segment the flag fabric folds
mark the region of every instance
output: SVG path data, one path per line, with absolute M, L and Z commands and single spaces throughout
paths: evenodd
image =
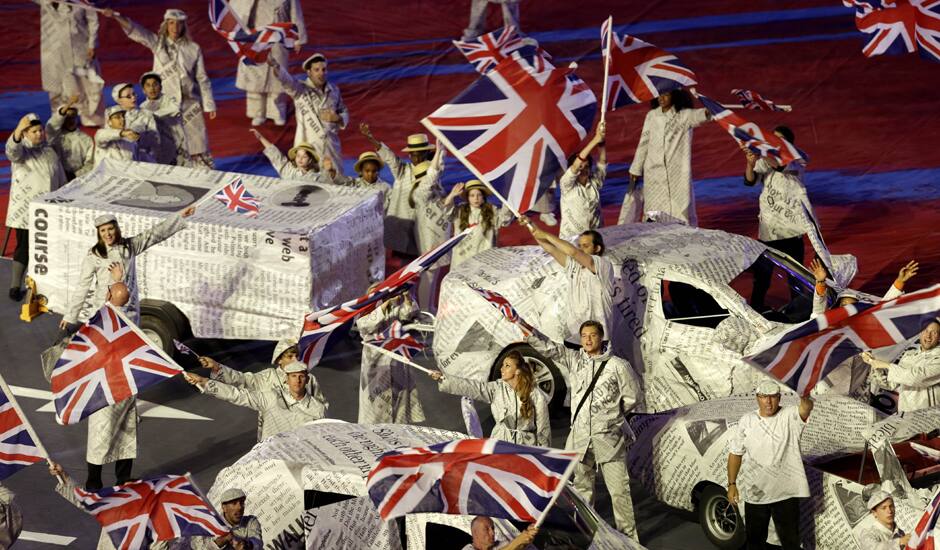
M 200 492 L 188 474 L 160 476 L 89 492 L 77 487 L 73 489 L 80 505 L 97 520 L 118 550 L 135 550 L 145 548 L 153 541 L 168 540 L 186 536 L 202 536 L 219 537 L 230 531 L 223 520 Z
M 260 208 L 260 199 L 256 198 L 249 192 L 240 178 L 236 178 L 213 196 L 230 211 L 245 215 L 249 217 L 255 217 L 259 214 Z
M 72 337 L 52 371 L 51 382 L 57 421 L 61 424 L 74 424 L 98 410 L 135 396 L 143 389 L 180 373 L 184 370 L 157 351 L 139 330 L 107 302 Z
M 695 93 L 696 96 L 712 115 L 713 120 L 725 129 L 740 145 L 744 145 L 753 153 L 762 157 L 769 157 L 774 159 L 783 166 L 791 162 L 805 163 L 809 161 L 808 155 L 789 142 L 771 132 L 767 132 L 755 124 L 746 120 L 720 104 L 701 94 Z
M 586 84 L 572 74 L 571 69 L 560 69 L 548 66 L 542 68 L 516 51 L 499 63 L 458 95 L 422 120 L 422 124 L 442 142 L 465 166 L 502 196 L 515 211 L 523 213 L 531 209 L 539 196 L 546 190 L 558 173 L 566 169 L 568 157 L 575 153 L 592 125 L 597 105 L 596 97 Z
M 348 329 L 357 317 L 371 312 L 382 301 L 404 292 L 416 283 L 421 274 L 447 253 L 477 227 L 470 226 L 414 260 L 380 283 L 364 295 L 336 306 L 305 315 L 299 340 L 300 360 L 312 368 L 318 363 L 327 349 L 340 338 L 345 331 L 339 330 L 342 326 Z
M 743 89 L 735 89 L 731 91 L 738 99 L 743 108 L 754 110 L 777 111 L 783 111 L 787 110 L 780 107 L 772 101 L 765 98 L 758 93 L 751 90 Z
M 940 315 L 940 284 L 904 295 L 892 300 L 875 304 L 859 302 L 852 305 L 832 309 L 772 338 L 761 350 L 743 358 L 749 363 L 763 370 L 803 396 L 808 395 L 817 382 L 845 360 L 863 351 L 899 344 L 920 333 L 925 324 Z
M 468 439 L 441 443 L 425 447 L 403 448 L 384 453 L 370 472 L 367 483 L 368 493 L 384 521 L 415 512 L 436 512 L 450 514 L 479 515 L 529 522 L 536 521 L 549 507 L 555 494 L 561 491 L 579 459 L 579 453 L 518 445 L 494 439 Z
M 21 469 L 41 461 L 45 458 L 41 450 L 30 434 L 27 425 L 28 420 L 22 417 L 14 404 L 14 397 L 8 393 L 8 386 L 0 379 L 0 481 L 9 477 Z
M 419 353 L 427 347 L 420 342 L 409 332 L 404 329 L 402 323 L 398 320 L 393 320 L 385 330 L 380 333 L 378 339 L 366 343 L 371 344 L 400 355 L 410 360 L 413 359 L 414 354 Z
M 518 51 L 521 56 L 528 59 L 540 71 L 544 70 L 546 66 L 551 66 L 550 60 L 551 56 L 539 47 L 537 42 L 531 38 L 524 38 L 519 36 L 514 26 L 507 26 L 468 41 L 453 41 L 454 46 L 463 54 L 479 73 L 485 74 L 495 67 L 503 60 L 510 57 L 512 53 Z
M 856 9 L 855 18 L 857 30 L 871 36 L 862 51 L 866 58 L 884 54 L 919 53 L 921 57 L 940 62 L 940 4 L 935 0 L 897 0 L 893 2 L 886 0 L 843 0 L 843 5 Z
M 917 523 L 905 547 L 906 550 L 935 550 L 940 547 L 938 541 L 937 524 L 940 517 L 940 490 L 939 488 L 928 504 L 923 515 Z
M 296 25 L 290 22 L 280 22 L 267 25 L 258 29 L 248 29 L 231 7 L 227 0 L 210 0 L 208 9 L 210 23 L 215 31 L 225 38 L 229 45 L 241 60 L 251 63 L 260 63 L 266 60 L 268 52 L 273 45 L 280 43 L 289 48 L 294 46 L 295 41 L 299 39 L 299 33 Z
M 695 73 L 685 65 L 674 55 L 651 44 L 629 35 L 618 36 L 616 32 L 608 28 L 610 18 L 601 25 L 602 52 L 608 52 L 607 37 L 609 32 L 611 39 L 609 50 L 609 72 L 606 84 L 608 92 L 607 110 L 614 110 L 619 107 L 650 101 L 662 94 L 681 87 L 694 86 L 697 82 Z
M 492 290 L 483 289 L 473 285 L 468 285 L 477 293 L 494 307 L 509 321 L 518 326 L 526 337 L 530 336 L 536 332 L 536 329 L 520 317 L 518 313 L 506 298 L 500 294 Z

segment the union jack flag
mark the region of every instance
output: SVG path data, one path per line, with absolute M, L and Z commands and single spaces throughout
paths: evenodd
M 14 398 L 5 382 L 0 377 L 0 481 L 9 477 L 21 469 L 46 459 L 44 455 L 30 434 L 26 419 L 20 415 L 15 404 Z
M 724 128 L 740 145 L 744 145 L 753 153 L 762 157 L 774 157 L 782 166 L 796 161 L 802 165 L 809 161 L 808 155 L 786 140 L 772 133 L 764 130 L 755 124 L 746 120 L 720 104 L 703 95 L 696 93 L 695 95 L 710 112 L 714 121 Z
M 601 28 L 602 52 L 608 52 L 607 38 L 609 32 L 611 39 L 608 58 L 609 70 L 607 85 L 608 89 L 608 110 L 648 101 L 674 89 L 697 84 L 695 73 L 681 62 L 676 56 L 651 44 L 629 35 L 620 36 L 609 27 L 611 20 L 607 19 Z
M 52 370 L 51 387 L 54 397 L 57 421 L 61 424 L 74 424 L 94 412 L 106 406 L 115 404 L 136 395 L 143 389 L 180 373 L 184 370 L 174 363 L 165 359 L 146 339 L 138 329 L 110 305 L 106 304 L 75 333 Z
M 214 197 L 225 205 L 229 211 L 236 212 L 251 217 L 256 217 L 260 209 L 260 200 L 249 193 L 241 178 L 237 178 L 215 194 Z
M 765 98 L 758 93 L 750 90 L 742 89 L 733 89 L 732 94 L 737 96 L 739 101 L 744 108 L 754 110 L 777 111 L 787 111 L 773 102 Z
M 513 52 L 518 51 L 522 57 L 531 59 L 537 70 L 542 72 L 546 65 L 551 66 L 548 60 L 552 57 L 539 47 L 536 41 L 530 38 L 523 38 L 518 35 L 514 26 L 507 26 L 492 32 L 482 35 L 475 39 L 467 41 L 453 41 L 454 46 L 463 54 L 479 73 L 484 74 L 495 67 L 504 59 L 508 58 Z
M 905 547 L 906 550 L 935 550 L 940 547 L 937 535 L 939 535 L 937 527 L 938 519 L 940 519 L 940 489 L 939 488 L 927 506 L 923 515 L 916 525 Z
M 421 121 L 447 148 L 482 180 L 487 181 L 519 212 L 528 212 L 559 172 L 567 168 L 567 157 L 576 151 L 592 123 L 596 110 L 597 99 L 587 85 L 568 70 L 550 67 L 540 70 L 518 52 L 514 52 L 456 97 Z
M 249 34 L 246 27 L 239 17 L 226 0 L 209 0 L 208 7 L 209 21 L 214 30 L 224 37 L 227 41 L 236 41 L 243 42 L 249 40 Z
M 97 520 L 118 550 L 135 550 L 148 547 L 151 542 L 193 536 L 219 537 L 229 533 L 230 529 L 201 493 L 188 474 L 159 476 L 114 487 L 104 488 L 96 492 L 88 492 L 77 486 L 74 491 L 82 507 Z
M 899 344 L 918 334 L 926 323 L 936 318 L 940 312 L 940 284 L 904 295 L 889 301 L 872 304 L 861 302 L 851 305 L 833 309 L 771 339 L 762 350 L 744 358 L 749 363 L 760 368 L 804 396 L 833 369 L 847 359 L 863 351 Z
M 468 285 L 494 307 L 509 321 L 519 326 L 525 336 L 528 337 L 536 332 L 535 328 L 522 319 L 516 310 L 505 297 L 495 291 L 484 289 L 474 285 Z
M 336 330 L 342 327 L 348 328 L 358 316 L 368 314 L 382 301 L 393 297 L 407 290 L 417 281 L 421 274 L 447 253 L 473 230 L 476 226 L 470 226 L 414 260 L 377 285 L 368 293 L 345 303 L 312 313 L 305 316 L 299 341 L 300 359 L 312 368 L 319 362 L 328 347 L 337 341 L 344 331 Z
M 940 62 L 940 0 L 895 0 L 895 2 L 875 0 L 870 1 L 844 0 L 843 4 L 856 9 L 856 26 L 859 31 L 872 36 L 863 48 L 863 54 L 867 57 L 889 53 L 912 53 L 919 50 L 921 57 Z
M 176 339 L 173 339 L 174 347 L 181 353 L 185 355 L 190 355 L 198 357 L 198 354 L 196 353 L 190 348 L 181 342 Z
M 381 347 L 387 350 L 401 355 L 410 360 L 413 358 L 413 354 L 419 353 L 427 347 L 420 342 L 409 332 L 404 330 L 401 321 L 395 320 L 383 331 L 382 331 L 377 339 L 368 343 Z
M 556 493 L 561 491 L 579 458 L 578 453 L 518 445 L 493 439 L 468 439 L 441 443 L 425 447 L 403 448 L 383 453 L 370 473 L 366 484 L 369 495 L 384 521 L 414 512 L 436 512 L 448 514 L 479 515 L 528 522 L 533 522 L 546 511 Z
M 209 0 L 209 18 L 212 26 L 228 43 L 239 58 L 251 63 L 260 63 L 266 60 L 268 52 L 273 45 L 280 43 L 289 48 L 300 38 L 296 24 L 288 22 L 279 22 L 264 26 L 258 29 L 249 29 L 241 20 L 226 0 Z

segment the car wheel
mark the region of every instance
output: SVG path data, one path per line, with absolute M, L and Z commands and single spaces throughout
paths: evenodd
M 745 540 L 745 532 L 743 520 L 738 511 L 728 500 L 725 489 L 716 485 L 708 485 L 701 494 L 698 506 L 698 516 L 700 525 L 707 538 L 717 547 L 724 550 L 737 550 L 744 547 Z
M 174 348 L 173 339 L 178 337 L 176 326 L 172 321 L 164 317 L 142 313 L 141 318 L 140 328 L 151 342 L 172 356 Z
M 506 348 L 499 356 L 493 367 L 490 380 L 497 380 L 500 376 L 500 367 L 507 354 L 513 350 L 519 351 L 529 364 L 533 366 L 536 383 L 549 399 L 549 410 L 553 417 L 565 417 L 564 405 L 567 388 L 563 377 L 555 364 L 529 345 L 525 344 Z

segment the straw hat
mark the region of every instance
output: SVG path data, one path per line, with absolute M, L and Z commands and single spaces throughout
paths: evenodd
M 302 149 L 308 152 L 313 158 L 314 162 L 319 163 L 319 158 L 313 146 L 306 142 L 302 142 L 288 150 L 287 156 L 292 162 L 295 158 L 298 150 Z
M 428 136 L 422 133 L 423 134 L 413 134 L 408 136 L 407 141 L 407 146 L 401 151 L 406 152 L 426 151 L 435 150 L 435 146 L 429 143 Z
M 481 180 L 472 179 L 465 182 L 463 191 L 464 195 L 468 196 L 470 191 L 476 189 L 478 189 L 486 196 L 492 195 L 490 190 Z
M 431 165 L 430 161 L 425 160 L 416 165 L 413 166 L 413 177 L 416 179 L 420 179 L 426 174 L 429 169 Z
M 372 161 L 377 163 L 380 170 L 384 167 L 384 163 L 375 151 L 366 151 L 359 155 L 357 162 L 354 165 L 354 172 L 360 173 L 362 164 L 368 161 Z

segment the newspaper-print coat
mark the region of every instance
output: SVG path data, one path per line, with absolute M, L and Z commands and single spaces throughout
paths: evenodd
M 297 25 L 299 37 L 298 43 L 303 44 L 307 43 L 307 35 L 300 0 L 231 0 L 230 6 L 248 28 L 256 29 L 270 24 L 282 22 L 291 22 Z M 249 64 L 238 62 L 235 87 L 249 92 L 264 93 L 280 93 L 284 90 L 273 69 L 265 63 Z M 280 66 L 286 67 L 288 63 L 288 51 L 280 44 L 275 44 L 269 52 L 269 56 L 276 60 Z
M 643 196 L 645 212 L 661 211 L 694 227 L 697 222 L 692 184 L 691 163 L 692 129 L 709 120 L 706 109 L 684 109 L 678 112 L 673 108 L 665 113 L 657 106 L 648 112 L 630 171 L 632 175 L 643 178 Z
M 571 393 L 571 414 L 574 415 L 594 376 L 603 362 L 608 361 L 591 393 L 586 399 L 577 417 L 572 419 L 572 424 L 565 448 L 571 450 L 581 450 L 592 446 L 597 463 L 625 460 L 625 453 L 628 442 L 623 431 L 625 416 L 637 404 L 640 394 L 640 385 L 634 370 L 626 360 L 611 354 L 608 346 L 598 355 L 590 356 L 582 350 L 574 350 L 546 341 L 530 337 L 529 342 L 552 358 L 567 374 L 568 389 Z
M 803 167 L 797 163 L 792 163 L 781 171 L 775 170 L 762 158 L 756 162 L 754 169 L 757 183 L 763 184 L 759 200 L 759 239 L 764 242 L 802 236 L 815 222 L 818 226 L 803 180 Z
M 88 49 L 97 49 L 99 21 L 96 11 L 71 6 L 66 2 L 55 2 L 51 0 L 32 0 L 40 6 L 40 34 L 41 38 L 40 55 L 42 87 L 50 94 L 50 98 L 63 102 L 71 95 L 78 94 L 82 97 L 76 107 L 85 122 L 97 125 L 103 123 L 103 110 L 102 91 L 104 82 L 99 75 L 100 71 L 97 59 L 88 59 Z M 57 104 L 52 109 L 59 108 Z
M 152 112 L 138 108 L 134 108 L 125 112 L 125 128 L 133 131 L 140 135 L 137 144 L 137 148 L 134 160 L 145 162 L 157 162 L 157 158 L 160 152 L 161 142 L 161 138 L 155 118 Z
M 331 181 L 321 172 L 316 171 L 312 169 L 305 171 L 296 166 L 275 146 L 272 145 L 264 148 L 263 153 L 268 159 L 272 166 L 281 178 L 293 180 L 306 181 L 323 184 Z
M 322 90 L 313 85 L 309 79 L 301 82 L 287 72 L 285 65 L 281 65 L 280 71 L 276 73 L 278 79 L 284 87 L 285 92 L 293 99 L 295 106 L 296 129 L 294 141 L 295 146 L 305 142 L 313 146 L 320 158 L 330 157 L 338 171 L 342 171 L 342 158 L 339 131 L 346 128 L 349 122 L 349 113 L 343 101 L 338 86 L 328 81 Z M 342 119 L 338 122 L 324 122 L 320 120 L 320 112 L 324 109 L 334 110 Z
M 388 183 L 381 179 L 377 179 L 375 183 L 369 183 L 361 177 L 353 177 L 342 175 L 338 175 L 333 179 L 332 183 L 339 185 L 369 190 L 379 191 L 383 193 L 384 200 L 383 205 L 383 211 L 387 214 L 389 210 L 392 186 Z
M 262 535 L 262 528 L 260 522 L 255 516 L 249 515 L 243 515 L 238 525 L 231 525 L 226 521 L 233 535 L 246 541 L 245 550 L 263 550 L 264 546 Z M 192 537 L 190 540 L 190 550 L 221 550 L 215 543 L 213 537 Z M 222 548 L 228 549 L 233 547 L 230 544 Z
M 43 141 L 37 146 L 33 146 L 25 136 L 18 143 L 12 132 L 5 144 L 5 154 L 11 165 L 11 183 L 5 225 L 10 228 L 29 229 L 29 203 L 38 196 L 57 189 L 66 183 L 66 177 L 59 158 L 52 146 Z
M 561 192 L 560 204 L 561 216 L 559 236 L 564 239 L 579 235 L 585 231 L 601 227 L 602 223 L 601 212 L 600 191 L 606 178 L 607 168 L 607 163 L 598 163 L 588 181 L 583 185 L 578 182 L 577 175 L 570 166 L 558 181 Z
M 267 368 L 255 373 L 238 371 L 220 364 L 221 368 L 218 373 L 211 373 L 210 378 L 221 382 L 227 385 L 251 391 L 264 392 L 272 391 L 281 392 L 288 391 L 286 373 L 278 366 Z M 307 387 L 307 393 L 316 401 L 324 404 L 324 410 L 329 407 L 315 378 L 311 375 Z M 265 416 L 259 412 L 258 421 L 258 442 L 263 439 L 264 429 L 263 425 Z M 271 361 L 276 361 L 277 357 L 273 357 Z
M 425 417 L 416 386 L 414 368 L 404 364 L 367 346 L 363 346 L 361 358 L 358 423 L 390 423 L 409 424 L 424 421 Z M 418 313 L 418 306 L 411 300 L 395 300 L 395 303 L 378 307 L 368 314 L 357 319 L 356 324 L 364 342 L 375 340 L 395 320 L 406 323 Z
M 188 153 L 185 148 L 185 138 L 179 102 L 162 95 L 155 100 L 146 99 L 139 105 L 141 110 L 150 112 L 154 118 L 159 136 L 159 148 L 156 154 L 156 163 L 172 165 L 177 164 L 182 165 L 186 164 Z
M 394 179 L 392 187 L 388 195 L 385 222 L 385 247 L 395 251 L 407 254 L 416 254 L 417 248 L 413 237 L 415 218 L 415 207 L 411 206 L 409 199 L 410 190 L 416 183 L 411 163 L 402 161 L 386 144 L 382 143 L 377 153 L 390 170 Z
M 118 161 L 128 161 L 137 159 L 138 142 L 131 141 L 121 136 L 122 130 L 108 127 L 98 129 L 95 134 L 94 140 L 95 144 L 94 159 L 95 167 L 105 159 L 110 159 Z
M 208 141 L 204 118 L 201 112 L 214 112 L 216 108 L 213 97 L 211 82 L 206 72 L 201 48 L 187 36 L 175 41 L 160 36 L 132 21 L 131 26 L 127 34 L 129 38 L 150 49 L 154 57 L 152 70 L 161 76 L 163 95 L 179 103 L 185 138 L 185 148 L 189 155 L 200 155 L 208 152 Z
M 534 410 L 531 418 L 523 418 L 520 413 L 520 402 L 515 389 L 506 382 L 499 380 L 487 382 L 448 375 L 440 382 L 439 390 L 447 393 L 466 396 L 478 401 L 482 401 L 490 404 L 493 417 L 496 423 L 490 435 L 492 438 L 523 445 L 551 447 L 551 434 L 547 396 L 536 386 L 531 389 L 530 398 Z
M 919 346 L 902 354 L 897 363 L 887 369 L 887 382 L 892 385 L 897 385 L 898 393 L 898 412 L 904 412 L 940 406 L 940 346 L 924 351 Z
M 433 159 L 429 168 L 424 176 L 416 184 L 417 188 L 413 194 L 415 205 L 415 214 L 414 235 L 419 253 L 426 253 L 448 238 L 451 233 L 451 217 L 443 203 L 445 194 L 440 182 L 443 170 L 443 160 L 442 153 L 438 152 Z M 433 269 L 438 269 L 449 262 L 449 258 L 442 258 Z M 406 193 L 405 200 L 409 198 Z
M 0 548 L 10 548 L 18 538 L 22 530 L 22 513 L 15 499 L 15 494 L 10 490 L 0 484 Z
M 89 135 L 79 129 L 68 132 L 62 130 L 65 117 L 56 108 L 46 125 L 46 133 L 47 139 L 59 157 L 67 180 L 69 181 L 86 173 L 94 167 L 94 141 Z
M 485 207 L 494 209 L 493 227 L 484 231 L 482 224 L 482 208 L 470 206 L 470 213 L 468 219 L 468 225 L 477 225 L 478 229 L 470 232 L 464 239 L 453 248 L 451 261 L 451 265 L 455 266 L 466 261 L 480 253 L 496 246 L 498 229 L 509 224 L 513 219 L 512 211 L 504 206 L 496 210 L 494 206 L 487 203 Z M 454 231 L 458 232 L 464 229 L 459 227 L 460 221 L 460 209 L 452 206 L 448 210 L 448 216 L 452 218 Z
M 258 411 L 261 417 L 261 440 L 282 432 L 291 430 L 307 423 L 321 419 L 325 416 L 328 405 L 323 399 L 308 393 L 300 400 L 296 400 L 286 391 L 279 389 L 265 389 L 251 390 L 244 388 L 238 388 L 210 379 L 200 390 L 204 393 L 236 405 L 250 408 Z

